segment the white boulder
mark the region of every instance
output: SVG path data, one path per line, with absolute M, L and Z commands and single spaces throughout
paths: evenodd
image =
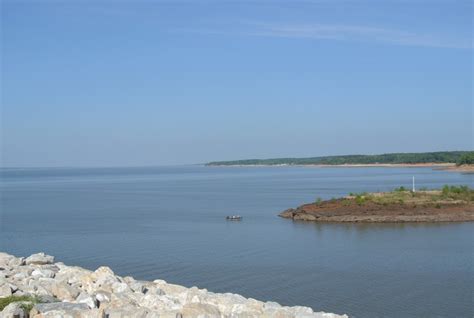
M 39 265 L 50 264 L 54 263 L 54 257 L 41 252 L 41 253 L 34 254 L 30 256 L 25 259 L 25 264 L 28 265 L 35 264 Z

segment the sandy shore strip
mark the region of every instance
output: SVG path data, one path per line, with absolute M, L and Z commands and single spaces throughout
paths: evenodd
M 474 165 L 459 165 L 461 166 L 453 165 L 455 166 L 441 167 L 437 168 L 437 170 L 443 170 L 456 172 L 469 173 L 474 173 Z

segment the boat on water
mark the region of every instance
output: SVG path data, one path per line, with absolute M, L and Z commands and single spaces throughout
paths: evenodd
M 238 215 L 233 215 L 232 216 L 228 216 L 227 215 L 226 220 L 236 221 L 238 221 L 242 220 L 242 216 Z

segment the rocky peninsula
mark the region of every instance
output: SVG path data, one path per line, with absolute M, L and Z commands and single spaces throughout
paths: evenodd
M 391 192 L 351 194 L 343 198 L 325 200 L 317 199 L 316 202 L 302 205 L 294 209 L 288 209 L 279 214 L 280 217 L 303 221 L 324 222 L 451 222 L 474 221 L 474 191 L 466 186 L 446 186 L 441 190 L 429 190 L 413 192 L 407 190 L 402 187 Z
M 61 262 L 56 262 L 53 256 L 40 253 L 25 257 L 17 257 L 0 252 L 0 318 L 57 318 L 61 317 L 76 318 L 96 317 L 105 318 L 151 318 L 224 317 L 278 317 L 285 318 L 296 317 L 335 318 L 348 316 L 321 312 L 313 312 L 312 308 L 299 306 L 289 307 L 273 302 L 264 302 L 230 293 L 221 294 L 194 287 L 188 288 L 168 283 L 163 280 L 146 281 L 136 280 L 131 277 L 122 277 L 117 275 L 108 267 L 103 266 L 94 271 L 74 266 L 68 266 Z

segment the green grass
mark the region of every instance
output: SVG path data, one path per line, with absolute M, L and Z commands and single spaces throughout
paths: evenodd
M 399 188 L 394 189 L 394 192 L 404 192 L 408 190 L 403 186 L 400 186 Z
M 359 205 L 362 205 L 369 199 L 365 196 L 357 194 L 355 198 L 355 202 Z
M 0 311 L 1 311 L 10 304 L 16 302 L 30 302 L 27 304 L 22 304 L 21 307 L 22 308 L 27 312 L 28 312 L 33 308 L 34 304 L 39 303 L 41 302 L 40 298 L 39 298 L 35 296 L 26 296 L 28 295 L 23 296 L 19 296 L 11 295 L 13 296 L 3 297 L 5 298 L 0 298 Z

